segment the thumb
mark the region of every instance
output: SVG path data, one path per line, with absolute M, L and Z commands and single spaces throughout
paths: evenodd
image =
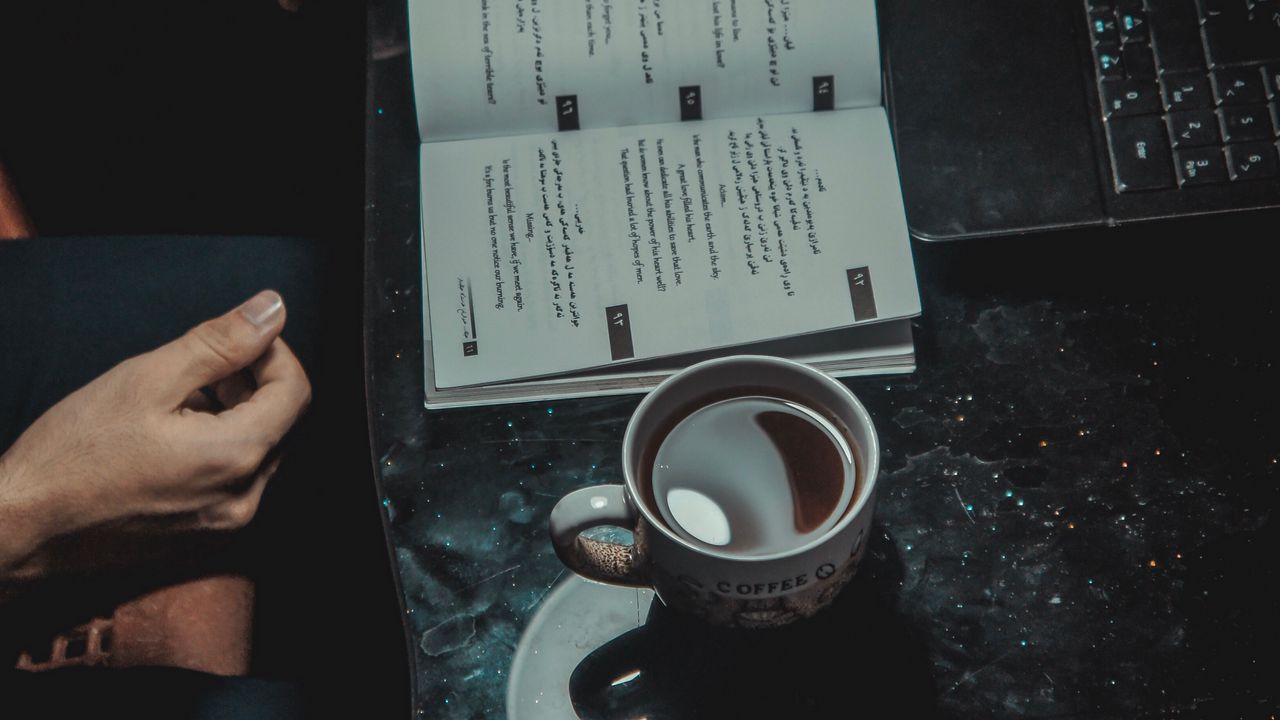
M 157 388 L 176 402 L 181 402 L 192 392 L 244 369 L 261 356 L 283 329 L 285 317 L 283 298 L 274 290 L 264 290 L 222 316 L 208 320 L 196 326 L 179 338 L 148 354 L 154 377 L 162 379 Z

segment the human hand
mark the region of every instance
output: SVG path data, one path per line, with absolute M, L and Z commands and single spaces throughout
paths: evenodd
M 24 432 L 0 460 L 0 577 L 38 577 L 54 570 L 42 551 L 61 537 L 117 531 L 154 533 L 234 529 L 246 525 L 256 512 L 264 487 L 279 462 L 273 451 L 310 402 L 310 386 L 302 367 L 279 335 L 286 319 L 282 298 L 273 291 L 264 291 L 225 315 L 202 323 L 171 343 L 121 363 L 53 406 Z

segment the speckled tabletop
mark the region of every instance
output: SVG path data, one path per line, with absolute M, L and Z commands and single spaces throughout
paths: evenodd
M 586 485 L 618 481 L 621 433 L 639 398 L 600 399 L 433 412 L 423 410 L 416 151 L 402 13 L 395 3 L 374 3 L 371 15 L 366 332 L 369 409 L 388 536 L 397 567 L 415 674 L 414 707 L 420 716 L 447 718 L 703 717 L 854 717 L 856 709 L 900 717 L 1269 718 L 1280 712 L 1280 686 L 1272 665 L 1279 635 L 1275 550 L 1280 414 L 1270 335 L 1276 329 L 1275 283 L 1266 267 L 1248 256 L 1261 220 L 1275 238 L 1275 215 L 942 246 L 915 245 L 925 312 L 915 326 L 919 369 L 913 375 L 848 381 L 876 421 L 884 451 L 875 536 L 858 577 L 824 615 L 781 631 L 737 633 L 702 628 L 654 603 L 650 593 L 586 584 L 565 571 L 549 548 L 547 514 L 561 494 Z

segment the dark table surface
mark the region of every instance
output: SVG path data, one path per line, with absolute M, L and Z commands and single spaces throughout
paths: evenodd
M 584 717 L 844 717 L 856 706 L 902 717 L 1272 718 L 1280 709 L 1273 655 L 1280 644 L 1276 510 L 1280 475 L 1280 385 L 1270 349 L 1276 326 L 1276 273 L 1257 253 L 1277 237 L 1276 215 L 1224 217 L 1076 233 L 914 246 L 925 312 L 915 325 L 919 369 L 911 375 L 847 381 L 875 419 L 884 451 L 875 536 L 860 573 L 831 609 L 807 623 L 765 633 L 716 632 L 673 616 L 646 592 L 589 584 L 567 573 L 551 551 L 545 522 L 558 497 L 578 487 L 619 480 L 620 435 L 639 398 L 596 399 L 431 412 L 423 410 L 417 147 L 403 6 L 377 1 L 371 7 L 366 248 L 366 367 L 372 440 L 414 669 L 414 709 L 419 716 L 449 718 L 543 718 Z

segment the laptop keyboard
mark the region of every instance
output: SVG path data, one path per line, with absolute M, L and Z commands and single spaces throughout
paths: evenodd
M 1097 82 L 1116 191 L 1124 193 L 1246 181 L 1280 177 L 1280 0 L 1085 0 Z

